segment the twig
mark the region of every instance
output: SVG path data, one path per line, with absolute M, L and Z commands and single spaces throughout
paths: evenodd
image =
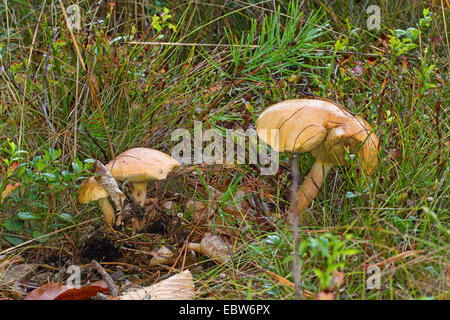
M 105 164 L 107 161 L 108 163 L 108 157 L 105 150 L 104 149 L 97 141 L 89 132 L 86 127 L 85 129 L 84 127 L 84 133 L 88 134 L 87 135 L 95 145 L 99 148 L 103 155 Z
M 156 45 L 183 46 L 188 46 L 209 47 L 232 47 L 235 45 L 223 44 L 215 44 L 195 43 L 191 43 L 171 42 L 149 42 L 133 41 L 125 42 L 125 43 L 135 45 Z M 258 45 L 252 45 L 248 46 L 244 46 L 246 47 L 255 48 L 261 47 Z
M 106 283 L 109 289 L 112 296 L 117 297 L 118 295 L 118 293 L 113 279 L 112 278 L 106 271 L 96 260 L 92 260 L 92 264 L 95 268 L 101 275 Z
M 299 236 L 298 232 L 299 224 L 299 213 L 297 209 L 297 191 L 299 182 L 298 163 L 298 155 L 294 154 L 292 161 L 292 176 L 291 197 L 290 220 L 291 220 L 292 234 L 294 243 L 293 256 L 294 254 L 293 265 L 293 271 L 294 287 L 297 301 L 298 300 L 302 299 L 302 292 L 300 286 L 300 272 L 299 265 L 300 267 L 299 256 Z
M 45 120 L 50 129 L 51 129 L 52 133 L 56 133 L 52 123 L 51 122 L 49 116 L 49 101 L 47 87 L 47 74 L 49 67 L 49 61 L 50 51 L 50 47 L 45 56 L 46 56 L 42 78 L 43 84 L 43 98 L 44 100 L 42 104 L 42 109 L 44 114 Z M 56 30 L 52 38 L 55 40 L 57 36 L 58 32 Z
M 442 143 L 443 145 L 442 139 L 442 135 L 440 129 L 440 102 L 438 99 L 435 104 L 435 121 L 436 131 L 438 138 L 438 144 L 437 142 L 438 149 L 436 161 L 436 176 L 435 180 L 436 182 L 435 186 L 437 186 L 437 182 L 438 183 L 441 170 L 444 166 L 444 165 L 447 160 L 445 158 L 441 165 Z

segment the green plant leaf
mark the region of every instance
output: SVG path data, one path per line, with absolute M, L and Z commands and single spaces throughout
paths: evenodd
M 76 160 L 71 163 L 73 169 L 76 174 L 79 174 L 81 171 L 82 166 L 80 167 L 79 161 L 78 159 L 74 159 Z
M 52 160 L 54 161 L 56 160 L 61 156 L 62 150 L 58 149 L 56 150 L 52 150 L 51 155 Z
M 46 164 L 43 160 L 39 158 L 36 162 L 35 164 L 35 168 L 39 171 L 43 171 L 45 169 L 46 165 Z
M 410 40 L 414 40 L 418 38 L 419 34 L 419 30 L 415 28 L 411 27 L 406 30 L 406 37 L 410 39 Z
M 406 33 L 406 31 L 401 29 L 396 29 L 394 33 L 397 38 L 398 38 L 405 35 Z
M 43 176 L 49 180 L 52 181 L 56 181 L 58 180 L 56 175 L 53 174 L 48 172 L 46 172 L 41 175 Z
M 409 51 L 417 47 L 417 45 L 413 43 L 407 43 L 409 44 L 405 44 L 405 47 L 406 51 Z
M 18 220 L 15 219 L 11 220 L 7 220 L 4 225 L 5 229 L 11 232 L 15 232 L 19 231 L 23 228 L 24 224 L 24 223 L 22 220 Z
M 74 222 L 73 219 L 72 215 L 65 213 L 61 213 L 57 215 L 57 217 L 65 221 L 72 223 Z
M 38 220 L 42 219 L 42 216 L 31 212 L 19 212 L 16 216 L 22 220 Z
M 37 242 L 44 243 L 50 239 L 50 236 L 45 236 L 45 234 L 35 230 L 32 232 L 33 238 L 37 238 L 43 236 L 42 238 L 36 240 L 39 241 Z
M 356 193 L 349 191 L 347 191 L 346 194 L 346 198 L 350 199 L 353 198 L 357 197 L 358 195 Z
M 14 246 L 22 244 L 24 241 L 24 240 L 18 237 L 6 235 L 3 235 L 4 239 Z

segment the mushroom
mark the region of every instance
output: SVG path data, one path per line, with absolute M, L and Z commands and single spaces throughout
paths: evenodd
M 225 263 L 231 259 L 231 253 L 232 249 L 227 242 L 226 242 L 220 237 L 211 233 L 206 233 L 200 243 L 188 243 L 187 248 L 201 254 L 203 254 L 210 258 L 218 264 Z
M 361 167 L 366 174 L 371 175 L 378 163 L 378 152 L 379 140 L 367 122 L 336 103 L 328 100 L 312 99 L 291 99 L 272 105 L 261 114 L 256 122 L 257 135 L 277 152 L 289 151 L 294 152 L 310 152 L 316 159 L 315 163 L 297 193 L 297 209 L 301 212 L 308 208 L 322 186 L 326 174 L 333 165 L 345 165 L 345 149 L 351 154 L 358 154 Z
M 96 180 L 94 176 L 90 178 L 85 180 L 81 184 L 78 193 L 78 201 L 83 204 L 88 203 L 92 201 L 98 201 L 101 207 L 104 217 L 105 223 L 110 225 L 114 224 L 115 220 L 115 215 L 114 210 L 111 204 L 108 199 L 108 194 L 105 189 L 100 186 Z
M 129 181 L 133 184 L 132 193 L 133 199 L 141 206 L 143 206 L 145 201 L 147 189 L 147 183 L 156 180 L 161 180 L 166 179 L 168 175 L 175 172 L 181 165 L 177 160 L 162 152 L 148 148 L 132 148 L 120 154 L 105 166 L 114 178 L 120 181 Z

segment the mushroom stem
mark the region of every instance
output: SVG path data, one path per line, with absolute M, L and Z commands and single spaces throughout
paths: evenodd
M 108 199 L 109 198 L 103 198 L 98 200 L 101 207 L 102 211 L 104 215 L 104 219 L 106 224 L 113 225 L 115 221 L 115 215 L 114 210 L 111 204 Z
M 134 182 L 133 185 L 132 195 L 134 200 L 141 206 L 144 206 L 146 198 L 147 188 L 147 182 L 143 182 L 139 183 L 138 182 Z
M 324 182 L 324 177 L 331 167 L 331 165 L 322 162 L 317 159 L 311 170 L 300 187 L 297 192 L 297 208 L 299 212 L 304 212 L 310 205 L 312 201 L 317 195 Z
M 198 253 L 203 253 L 201 247 L 200 243 L 188 243 L 187 246 L 187 248 L 194 251 Z

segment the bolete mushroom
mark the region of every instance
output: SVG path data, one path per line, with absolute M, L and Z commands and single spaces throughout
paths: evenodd
M 133 184 L 132 193 L 133 199 L 141 206 L 143 206 L 146 198 L 147 187 L 147 183 L 153 181 L 166 179 L 168 175 L 175 172 L 181 165 L 176 159 L 160 151 L 148 148 L 132 148 L 120 154 L 105 166 L 114 178 L 120 181 L 129 181 Z
M 358 154 L 361 167 L 366 174 L 371 175 L 378 163 L 378 150 L 379 140 L 367 122 L 336 103 L 325 99 L 291 99 L 272 105 L 261 114 L 256 122 L 257 135 L 277 152 L 289 151 L 294 152 L 310 152 L 316 159 L 311 170 L 297 192 L 297 209 L 301 212 L 308 208 L 320 189 L 324 181 L 324 176 L 333 165 L 345 165 L 346 148 L 349 154 Z
M 78 195 L 78 201 L 83 204 L 88 203 L 92 201 L 98 201 L 101 207 L 104 217 L 105 223 L 110 225 L 114 224 L 115 220 L 115 215 L 114 210 L 108 198 L 109 196 L 105 189 L 100 186 L 96 181 L 95 177 L 91 177 L 91 178 L 84 180 L 81 184 L 79 188 Z

